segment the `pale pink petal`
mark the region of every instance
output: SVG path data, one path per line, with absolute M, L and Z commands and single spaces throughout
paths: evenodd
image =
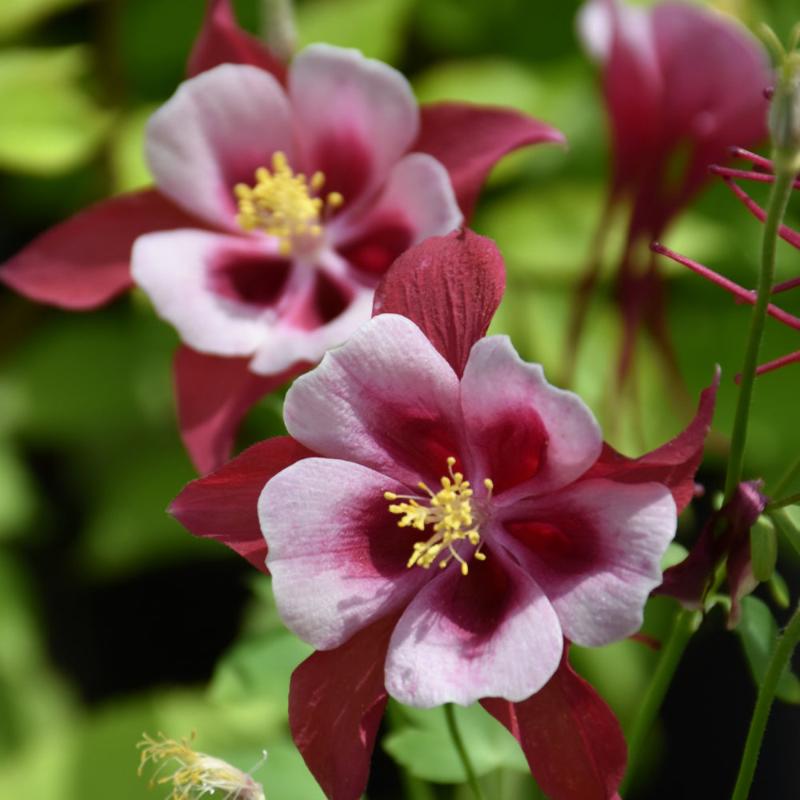
M 151 117 L 146 134 L 146 155 L 159 189 L 185 209 L 216 225 L 239 231 L 235 218 L 237 207 L 233 191 L 238 182 L 253 183 L 255 169 L 270 165 L 273 152 L 282 151 L 292 160 L 292 140 L 289 103 L 283 90 L 272 75 L 254 66 L 223 64 L 182 83 L 174 95 Z
M 566 637 L 578 644 L 586 646 L 604 645 L 631 635 L 641 627 L 644 604 L 651 590 L 662 581 L 660 561 L 676 530 L 676 507 L 669 489 L 661 484 L 647 483 L 632 485 L 603 480 L 586 480 L 552 494 L 523 501 L 502 511 L 502 522 L 497 523 L 508 535 L 501 538 L 528 569 L 553 604 Z
M 450 456 L 459 457 L 458 382 L 452 369 L 412 321 L 398 315 L 384 314 L 373 318 L 354 333 L 344 346 L 327 353 L 319 367 L 296 381 L 287 394 L 283 415 L 289 432 L 299 441 L 322 455 L 361 463 L 413 486 L 421 479 L 434 482 L 447 473 L 446 459 Z
M 416 136 L 419 123 L 419 111 L 409 84 L 401 73 L 381 62 L 366 58 L 357 51 L 316 43 L 299 53 L 290 66 L 288 82 L 297 138 L 306 170 L 322 170 L 326 177 L 326 189 L 342 192 L 346 204 L 354 203 L 364 191 L 382 182 L 392 166 L 410 147 Z
M 547 598 L 533 580 L 511 561 L 502 560 L 499 550 L 488 549 L 486 562 L 472 560 L 467 577 L 452 563 L 417 595 L 402 615 L 392 636 L 386 662 L 386 686 L 391 696 L 405 704 L 416 707 L 431 707 L 450 702 L 468 705 L 484 697 L 503 697 L 513 701 L 523 700 L 541 688 L 554 673 L 561 657 L 563 638 L 557 617 Z
M 177 329 L 183 341 L 192 348 L 210 354 L 229 356 L 246 356 L 255 352 L 265 337 L 266 322 L 275 315 L 268 303 L 247 302 L 248 292 L 237 297 L 234 288 L 241 285 L 237 280 L 227 281 L 230 275 L 238 275 L 236 268 L 241 264 L 247 271 L 253 266 L 266 272 L 275 271 L 275 280 L 267 283 L 275 298 L 279 296 L 285 276 L 286 263 L 275 257 L 275 248 L 266 239 L 230 236 L 197 230 L 186 229 L 142 236 L 135 243 L 132 259 L 132 273 L 135 281 L 149 296 L 158 314 Z
M 308 291 L 290 299 L 286 308 L 281 310 L 281 315 L 270 327 L 250 364 L 251 371 L 260 374 L 272 374 L 286 369 L 291 365 L 298 362 L 317 363 L 327 350 L 343 343 L 358 327 L 369 319 L 374 292 L 356 285 L 339 289 L 322 275 L 316 275 Z M 340 293 L 333 307 L 326 307 L 323 302 L 322 291 Z
M 406 565 L 421 532 L 397 527 L 397 517 L 390 513 L 383 492 L 404 490 L 397 482 L 361 465 L 335 459 L 307 458 L 285 469 L 267 483 L 258 501 L 259 522 L 268 546 L 267 566 L 273 577 L 273 589 L 280 614 L 288 628 L 318 649 L 331 649 L 341 644 L 362 628 L 402 606 L 431 576 L 422 569 L 408 569 Z
M 366 212 L 357 216 L 349 216 L 343 212 L 330 226 L 330 235 L 335 246 L 342 256 L 355 266 L 373 273 L 383 273 L 399 255 L 411 246 L 431 236 L 447 234 L 456 229 L 463 221 L 447 171 L 435 158 L 421 153 L 415 153 L 404 157 L 394 166 L 380 195 Z M 394 247 L 383 248 L 377 269 L 375 259 L 376 233 L 386 241 L 385 230 L 404 231 L 405 236 L 396 236 L 392 241 L 396 243 Z
M 498 492 L 515 487 L 514 497 L 553 491 L 575 480 L 595 462 L 602 448 L 602 436 L 596 420 L 584 402 L 574 393 L 559 389 L 547 383 L 540 365 L 524 362 L 515 351 L 507 336 L 494 336 L 479 340 L 472 348 L 462 379 L 461 402 L 468 437 L 479 462 L 476 466 L 483 476 L 495 481 Z

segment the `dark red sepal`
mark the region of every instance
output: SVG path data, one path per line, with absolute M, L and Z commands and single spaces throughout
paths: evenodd
M 174 377 L 180 435 L 198 472 L 203 474 L 217 468 L 229 458 L 238 426 L 246 413 L 258 400 L 281 386 L 306 369 L 308 365 L 296 365 L 280 374 L 263 376 L 252 373 L 248 367 L 248 359 L 221 357 L 201 353 L 181 345 L 176 354 L 174 364 Z
M 244 64 L 258 67 L 270 73 L 283 85 L 286 81 L 287 66 L 270 52 L 265 45 L 255 37 L 241 29 L 237 22 L 229 0 L 209 0 L 202 27 L 196 39 L 187 64 L 187 77 L 191 78 L 223 63 Z
M 589 684 L 575 673 L 568 662 L 568 647 L 565 647 L 561 663 L 551 679 L 541 690 L 522 702 L 514 703 L 498 698 L 489 698 L 481 701 L 482 706 L 507 728 L 520 743 L 533 775 L 542 791 L 552 800 L 607 800 L 614 798 L 624 773 L 627 759 L 627 747 L 617 719 L 602 699 Z
M 695 489 L 694 477 L 702 457 L 705 440 L 711 425 L 720 378 L 720 373 L 718 368 L 711 385 L 702 391 L 695 417 L 680 434 L 659 448 L 636 459 L 632 459 L 622 455 L 605 443 L 599 459 L 583 477 L 587 478 L 603 478 L 626 483 L 639 483 L 650 481 L 661 483 L 668 487 L 672 493 L 679 513 L 688 505 L 694 495 Z
M 473 344 L 484 335 L 501 300 L 505 287 L 505 270 L 502 258 L 496 246 L 491 240 L 465 229 L 442 237 L 432 237 L 409 249 L 394 262 L 376 290 L 372 315 L 391 313 L 404 315 L 417 324 L 441 354 L 446 358 L 458 375 L 462 373 Z
M 153 188 L 118 196 L 92 206 L 43 233 L 0 268 L 0 279 L 13 289 L 33 300 L 71 310 L 87 310 L 101 306 L 131 287 L 130 258 L 133 243 L 139 236 L 150 232 L 189 227 L 204 227 L 198 221 L 182 211 Z
M 249 448 L 219 469 L 186 485 L 169 507 L 169 512 L 193 534 L 200 537 L 217 539 L 245 558 L 263 572 L 267 572 L 265 565 L 267 546 L 260 528 L 257 511 L 257 501 L 267 481 L 276 474 L 297 461 L 315 454 L 287 435 L 266 440 Z
M 524 146 L 545 142 L 564 143 L 566 139 L 561 132 L 551 126 L 511 109 L 450 102 L 421 106 L 421 126 L 419 136 L 412 150 L 430 154 L 444 165 L 450 176 L 460 208 L 467 219 L 471 216 L 479 193 L 491 168 L 505 155 Z
M 289 699 L 289 720 L 293 738 L 308 767 L 330 800 L 358 800 L 366 788 L 374 742 L 387 700 L 384 684 L 384 663 L 390 637 L 396 621 L 395 616 L 380 620 L 359 632 L 343 645 L 331 651 L 317 651 L 299 666 L 292 675 Z

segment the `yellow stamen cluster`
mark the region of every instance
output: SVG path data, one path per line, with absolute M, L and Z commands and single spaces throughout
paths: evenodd
M 219 793 L 220 800 L 265 800 L 263 789 L 251 776 L 222 760 L 193 750 L 185 739 L 179 742 L 159 734 L 159 739 L 154 739 L 145 733 L 137 746 L 141 751 L 138 772 L 141 776 L 148 761 L 159 766 L 150 782 L 150 788 L 171 783 L 172 790 L 165 800 L 197 800 Z M 161 774 L 169 763 L 174 769 L 170 774 Z
M 477 548 L 472 556 L 478 560 L 485 560 L 485 554 L 481 552 L 482 541 L 475 522 L 471 499 L 474 493 L 469 483 L 460 472 L 452 472 L 456 459 L 450 456 L 447 461 L 449 475 L 441 478 L 441 489 L 435 493 L 424 483 L 420 482 L 418 487 L 427 493 L 428 498 L 398 495 L 392 492 L 384 492 L 384 498 L 389 501 L 404 500 L 408 502 L 393 503 L 388 507 L 391 513 L 403 515 L 397 524 L 401 527 L 412 527 L 423 532 L 427 525 L 433 525 L 433 534 L 429 539 L 415 543 L 406 567 L 420 566 L 426 569 L 438 561 L 440 568 L 445 568 L 452 558 L 459 562 L 461 573 L 466 576 L 469 570 L 468 564 L 454 546 L 456 542 L 465 540 Z M 493 486 L 491 479 L 485 479 L 484 484 L 490 493 Z M 425 501 L 429 505 L 422 505 L 419 500 Z
M 304 174 L 293 172 L 284 153 L 279 151 L 272 156 L 272 170 L 262 167 L 255 171 L 256 184 L 252 187 L 240 182 L 233 188 L 238 204 L 237 222 L 246 231 L 260 230 L 279 239 L 281 255 L 289 255 L 298 242 L 318 239 L 323 231 L 322 221 L 325 214 L 341 206 L 344 200 L 339 192 L 331 192 L 323 199 L 319 194 L 325 182 L 325 175 L 316 171 L 309 181 Z

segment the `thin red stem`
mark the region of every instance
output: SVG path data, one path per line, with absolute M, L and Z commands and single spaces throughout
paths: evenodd
M 734 282 L 722 276 L 710 269 L 664 246 L 657 242 L 650 244 L 651 250 L 656 253 L 665 256 L 713 282 L 730 293 L 739 300 L 751 305 L 755 305 L 756 297 L 752 291 L 745 289 Z M 782 322 L 791 328 L 800 331 L 800 319 L 778 307 L 770 303 L 767 307 L 767 313 L 774 318 Z
M 737 184 L 731 178 L 723 177 L 724 181 L 734 194 L 759 221 L 764 222 L 766 218 L 766 212 Z M 800 249 L 800 233 L 785 225 L 781 224 L 778 233 L 779 236 L 793 246 Z
M 774 174 L 749 170 L 742 170 L 714 164 L 709 166 L 709 172 L 725 178 L 750 180 L 763 183 L 773 183 L 775 178 Z M 792 183 L 794 188 L 800 188 L 800 180 L 796 180 Z
M 773 165 L 771 160 L 743 148 L 734 146 L 730 148 L 730 152 L 731 156 L 749 161 L 753 164 L 771 172 L 773 171 Z
M 772 294 L 776 294 L 784 292 L 794 288 L 800 286 L 800 277 L 790 279 L 781 283 L 777 284 L 773 287 Z

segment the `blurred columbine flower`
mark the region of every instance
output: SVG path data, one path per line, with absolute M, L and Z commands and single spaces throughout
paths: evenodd
M 218 537 L 263 568 L 265 555 L 280 613 L 290 629 L 320 649 L 294 673 L 290 697 L 290 720 L 295 740 L 328 797 L 353 800 L 363 791 L 374 737 L 388 694 L 412 706 L 480 702 L 518 737 L 542 791 L 556 800 L 614 796 L 624 767 L 625 747 L 616 721 L 592 689 L 572 672 L 566 656 L 569 641 L 594 647 L 636 632 L 648 594 L 661 580 L 659 561 L 675 530 L 676 513 L 689 502 L 716 391 L 705 390 L 696 420 L 676 440 L 636 460 L 625 458 L 604 444 L 593 414 L 577 396 L 548 385 L 539 366 L 522 362 L 506 337 L 484 337 L 504 284 L 502 260 L 491 243 L 469 232 L 430 240 L 404 253 L 376 291 L 375 317 L 288 391 L 284 418 L 291 435 L 258 444 L 220 470 L 187 486 L 170 510 L 194 533 Z
M 161 734 L 154 738 L 145 733 L 137 746 L 140 750 L 140 762 L 137 774 L 142 775 L 149 762 L 157 769 L 150 781 L 151 786 L 171 786 L 171 791 L 165 800 L 199 800 L 210 797 L 218 797 L 224 800 L 265 800 L 263 789 L 250 775 L 218 758 L 193 750 L 187 740 L 176 741 Z
M 145 149 L 157 188 L 109 200 L 44 234 L 0 269 L 0 279 L 29 297 L 73 309 L 93 308 L 137 283 L 148 294 L 158 313 L 176 328 L 184 344 L 175 365 L 181 433 L 199 470 L 206 471 L 225 460 L 240 418 L 257 399 L 318 361 L 327 348 L 340 343 L 369 316 L 375 284 L 397 255 L 425 237 L 454 230 L 470 212 L 486 173 L 503 154 L 522 145 L 563 139 L 556 130 L 514 111 L 444 103 L 419 110 L 407 80 L 391 67 L 350 50 L 317 44 L 304 49 L 287 68 L 236 27 L 228 2 L 213 1 L 189 64 L 194 73 L 149 121 Z
M 707 181 L 709 165 L 727 160 L 731 145 L 751 146 L 766 137 L 767 102 L 763 93 L 773 80 L 762 48 L 746 29 L 729 17 L 685 3 L 664 1 L 648 9 L 632 6 L 621 0 L 588 0 L 579 15 L 579 31 L 589 53 L 601 64 L 603 92 L 611 130 L 612 174 L 607 203 L 609 211 L 623 200 L 632 204 L 626 239 L 616 278 L 616 296 L 623 315 L 624 337 L 619 367 L 623 379 L 629 368 L 637 333 L 642 325 L 650 330 L 668 362 L 672 363 L 671 346 L 666 331 L 661 280 L 657 265 L 647 252 L 647 244 L 658 238 Z M 587 306 L 585 297 L 577 302 L 578 315 L 573 328 L 573 345 L 577 344 Z M 593 288 L 600 262 L 598 257 L 584 283 L 584 295 Z

